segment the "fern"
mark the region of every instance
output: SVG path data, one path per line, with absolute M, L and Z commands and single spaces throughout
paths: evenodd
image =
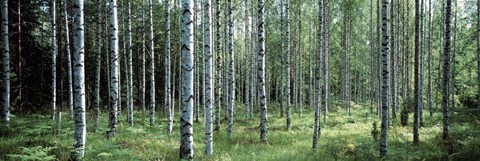
M 28 161 L 35 161 L 40 160 L 45 161 L 56 160 L 55 155 L 48 155 L 48 152 L 56 148 L 54 147 L 47 147 L 37 146 L 35 147 L 28 148 L 26 147 L 21 147 L 21 153 L 23 154 L 7 154 L 7 156 L 15 160 Z

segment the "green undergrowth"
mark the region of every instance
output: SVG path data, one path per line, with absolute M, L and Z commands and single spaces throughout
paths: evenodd
M 322 116 L 321 125 L 321 133 L 318 149 L 311 150 L 313 134 L 314 116 L 313 110 L 306 106 L 302 117 L 299 117 L 298 109 L 292 108 L 292 128 L 288 132 L 285 128 L 286 118 L 280 116 L 279 106 L 275 104 L 269 104 L 268 130 L 268 144 L 262 143 L 260 139 L 259 120 L 260 115 L 256 115 L 246 123 L 245 119 L 244 105 L 238 105 L 234 126 L 233 139 L 227 139 L 226 120 L 222 120 L 220 132 L 214 132 L 214 154 L 211 158 L 204 155 L 204 124 L 202 119 L 198 122 L 194 122 L 195 160 L 219 160 L 223 161 L 238 160 L 272 160 L 279 161 L 302 160 L 450 160 L 478 160 L 480 156 L 480 115 L 474 110 L 462 108 L 457 108 L 451 116 L 450 140 L 441 140 L 442 128 L 442 116 L 438 109 L 431 118 L 426 110 L 424 114 L 424 126 L 420 130 L 420 138 L 421 142 L 417 145 L 412 144 L 412 116 L 411 112 L 407 128 L 400 125 L 400 113 L 397 111 L 397 119 L 391 121 L 388 134 L 388 158 L 379 158 L 379 142 L 374 139 L 372 133 L 373 123 L 377 121 L 377 129 L 380 130 L 380 120 L 376 114 L 370 114 L 370 108 L 366 105 L 356 104 L 352 106 L 352 116 L 348 116 L 348 111 L 340 107 L 340 103 L 332 103 L 332 107 L 325 123 Z M 107 139 L 105 133 L 107 131 L 108 113 L 101 113 L 100 126 L 96 133 L 93 132 L 93 115 L 90 110 L 87 115 L 87 140 L 85 156 L 84 160 L 179 160 L 179 120 L 177 109 L 175 120 L 173 134 L 170 138 L 166 134 L 166 120 L 161 111 L 157 111 L 157 118 L 155 127 L 149 127 L 148 114 L 144 115 L 139 112 L 135 113 L 135 126 L 130 128 L 126 122 L 126 112 L 120 115 L 117 135 L 113 138 Z M 62 121 L 62 128 L 59 135 L 55 134 L 55 124 L 47 115 L 12 116 L 10 129 L 0 128 L 0 160 L 68 160 L 73 144 L 73 121 L 69 116 L 64 114 Z

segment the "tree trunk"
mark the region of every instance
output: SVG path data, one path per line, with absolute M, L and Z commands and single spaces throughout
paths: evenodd
M 320 125 L 321 105 L 321 96 L 322 98 L 321 92 L 322 94 L 321 88 L 322 68 L 323 50 L 323 34 L 322 30 L 323 26 L 323 16 L 322 14 L 324 6 L 323 1 L 319 1 L 318 4 L 319 4 L 318 19 L 319 24 L 318 33 L 318 44 L 317 48 L 318 56 L 317 54 L 316 77 L 316 91 L 317 93 L 316 98 L 316 102 L 314 124 L 313 144 L 311 148 L 316 149 L 318 145 L 318 139 L 320 135 L 321 129 Z
M 102 17 L 102 13 L 104 5 L 104 1 L 102 0 L 97 0 L 97 6 L 98 4 L 97 13 L 97 41 L 97 52 L 95 55 L 95 76 L 94 95 L 95 95 L 93 103 L 94 109 L 94 131 L 95 133 L 98 128 L 99 123 L 100 107 L 100 100 L 101 102 L 100 93 L 100 84 L 101 65 L 102 45 Z
M 374 74 L 374 49 L 373 30 L 373 0 L 370 0 L 370 17 L 369 34 L 370 52 L 370 92 L 369 98 L 370 106 L 370 114 L 373 114 L 373 100 L 374 90 L 373 90 L 375 85 L 374 84 L 375 75 Z M 327 60 L 327 57 L 326 58 Z
M 123 50 L 128 50 L 127 52 L 127 56 L 128 64 L 125 65 L 128 70 L 127 77 L 127 107 L 128 115 L 127 119 L 130 126 L 131 127 L 133 127 L 134 120 L 133 119 L 133 75 L 132 54 L 132 43 L 131 22 L 131 1 L 128 1 L 127 12 L 127 40 L 127 48 Z
M 119 87 L 118 83 L 119 77 L 118 78 L 119 68 L 119 63 L 118 59 L 119 55 L 118 22 L 117 14 L 117 0 L 110 0 L 109 6 L 110 12 L 110 105 L 111 107 L 109 123 L 110 130 L 107 135 L 111 137 L 116 135 L 117 121 L 118 103 L 119 105 L 118 96 L 119 92 L 118 87 Z
M 165 108 L 167 111 L 167 136 L 171 136 L 172 131 L 173 127 L 173 117 L 172 112 L 173 110 L 171 105 L 172 101 L 171 97 L 171 67 L 170 40 L 170 4 L 169 0 L 165 0 L 164 2 L 165 6 L 165 33 L 166 31 L 165 38 L 165 53 L 166 57 L 165 64 L 166 68 L 165 89 Z
M 52 61 L 51 68 L 52 79 L 51 90 L 52 98 L 51 103 L 52 111 L 51 116 L 52 120 L 55 120 L 56 108 L 56 74 L 56 62 L 57 50 L 56 30 L 56 0 L 52 0 L 51 5 L 51 11 L 52 35 L 52 46 L 51 57 Z
M 68 87 L 68 91 L 69 103 L 68 106 L 72 117 L 73 115 L 73 96 L 72 71 L 72 66 L 70 49 L 70 45 L 69 26 L 68 17 L 69 15 L 67 9 L 67 5 L 68 1 L 66 0 L 63 3 L 64 14 L 65 22 L 65 38 L 66 44 L 65 42 L 65 47 L 67 58 L 67 67 Z
M 145 31 L 146 33 L 145 16 L 145 0 L 142 0 L 142 51 L 140 59 L 141 63 L 140 75 L 141 79 L 140 84 L 140 95 L 141 103 L 142 115 L 145 115 L 146 108 L 145 106 L 146 98 L 145 94 L 146 78 L 145 72 L 146 68 L 145 69 L 146 56 L 145 58 L 146 50 L 146 44 L 145 39 L 146 41 L 146 36 Z
M 395 109 L 396 105 L 396 83 L 395 85 L 396 77 L 395 69 L 396 63 L 396 55 L 399 53 L 396 53 L 395 48 L 395 41 L 399 41 L 395 39 L 395 34 L 394 36 L 395 28 L 395 22 L 394 24 L 395 17 L 394 0 L 391 0 L 390 9 L 390 21 L 391 19 L 390 28 L 390 34 L 391 42 L 389 42 L 391 46 L 390 47 L 390 67 L 390 76 L 391 78 L 389 82 L 390 84 L 389 88 L 391 96 L 391 103 L 388 105 L 391 105 L 392 113 L 392 120 L 396 120 L 396 113 Z
M 389 121 L 389 97 L 388 92 L 389 86 L 388 81 L 389 81 L 388 58 L 389 49 L 388 46 L 389 41 L 388 26 L 389 19 L 388 12 L 388 5 L 389 5 L 387 0 L 382 0 L 382 7 L 381 11 L 382 17 L 382 43 L 381 41 L 382 47 L 382 102 L 382 108 L 381 113 L 382 119 L 381 124 L 381 128 L 380 151 L 380 157 L 386 157 L 387 153 L 387 144 Z
M 430 113 L 430 117 L 432 117 L 433 113 L 432 115 L 432 86 L 431 75 L 432 57 L 432 35 L 433 31 L 432 18 L 432 9 L 431 4 L 432 4 L 431 0 L 429 0 L 429 5 L 428 10 L 429 14 L 429 18 L 428 23 L 429 21 L 428 44 L 428 64 L 427 68 L 428 72 L 428 87 L 427 92 L 428 92 L 427 96 L 429 112 Z
M 451 36 L 450 32 L 451 26 L 451 0 L 446 0 L 446 5 L 445 26 L 444 42 L 443 67 L 443 85 L 442 89 L 443 97 L 442 101 L 443 115 L 443 139 L 448 139 L 449 137 L 449 96 L 450 68 L 450 40 Z
M 150 125 L 152 127 L 154 126 L 155 116 L 155 70 L 154 47 L 154 39 L 153 20 L 153 0 L 149 0 L 149 9 L 150 29 L 150 52 L 150 60 L 149 64 L 150 68 L 149 72 L 150 78 Z
M 245 122 L 248 123 L 250 111 L 249 110 L 251 109 L 250 104 L 249 95 L 251 94 L 249 89 L 250 87 L 250 77 L 246 76 L 250 73 L 248 66 L 248 55 L 246 55 L 250 52 L 249 49 L 249 44 L 246 42 L 249 42 L 249 16 L 248 5 L 249 1 L 247 0 L 245 0 L 244 5 L 244 18 L 245 22 L 244 27 L 244 34 L 245 38 L 244 45 L 244 58 L 243 58 L 245 61 L 244 65 L 246 66 L 245 68 L 245 72 L 243 76 L 240 78 L 246 78 L 246 79 L 243 84 L 244 88 L 244 102 L 246 106 L 245 111 Z
M 323 5 L 324 19 L 324 26 L 323 30 L 325 31 L 324 34 L 324 40 L 323 38 L 324 44 L 323 48 L 324 46 L 325 62 L 325 101 L 324 118 L 324 122 L 326 122 L 330 106 L 330 78 L 329 51 L 329 15 L 328 17 L 329 12 L 328 1 L 330 0 L 325 0 L 323 1 L 324 7 Z
M 215 112 L 215 126 L 214 130 L 218 132 L 220 128 L 220 117 L 221 111 L 220 113 L 221 107 L 221 99 L 222 93 L 221 95 L 222 90 L 221 89 L 222 85 L 221 82 L 222 78 L 221 59 L 221 50 L 220 44 L 221 46 L 221 39 L 220 41 L 221 36 L 220 31 L 220 0 L 215 0 L 215 31 L 216 35 L 215 44 L 216 62 L 215 62 L 217 66 L 216 71 L 216 79 L 215 84 L 216 82 L 215 97 L 216 101 Z
M 86 119 L 85 114 L 86 108 L 85 85 L 85 80 L 84 47 L 84 33 L 85 29 L 84 18 L 84 4 L 83 0 L 74 0 L 74 22 L 73 27 L 75 32 L 74 35 L 74 42 L 73 40 L 74 48 L 74 93 L 74 109 L 75 129 L 74 136 L 75 140 L 74 149 L 71 159 L 74 160 L 79 160 L 84 157 L 84 152 L 86 140 Z M 112 6 L 111 8 L 113 11 L 114 9 Z
M 477 95 L 478 109 L 480 113 L 480 1 L 478 0 L 477 1 L 477 82 L 478 86 Z
M 210 156 L 213 154 L 213 133 L 212 129 L 213 123 L 212 121 L 213 117 L 213 106 L 214 108 L 213 99 L 213 91 L 214 83 L 212 78 L 213 76 L 213 54 L 212 50 L 213 44 L 212 40 L 213 34 L 211 21 L 212 23 L 211 12 L 212 14 L 211 7 L 211 0 L 204 0 L 203 9 L 204 7 L 204 27 L 205 31 L 204 36 L 204 45 L 206 53 L 204 58 L 205 70 L 205 88 L 204 86 L 205 94 L 205 112 L 204 110 L 205 116 L 205 155 Z
M 264 22 L 265 14 L 264 16 L 265 11 L 264 0 L 258 0 L 258 24 L 257 22 L 258 27 L 257 32 L 258 30 L 258 63 L 257 61 L 258 69 L 258 91 L 260 95 L 260 101 L 259 99 L 261 112 L 260 135 L 261 141 L 265 143 L 268 143 L 268 133 L 267 122 L 268 124 L 267 115 L 267 102 L 265 95 L 266 95 L 265 86 L 265 27 L 265 20 Z
M 230 85 L 228 113 L 228 135 L 231 140 L 232 134 L 233 122 L 233 118 L 235 102 L 235 88 L 236 88 L 235 84 L 235 80 L 234 51 L 234 46 L 233 23 L 232 12 L 233 8 L 232 7 L 231 0 L 227 0 L 228 10 L 227 8 L 228 20 L 228 47 L 230 58 L 229 56 L 230 80 L 231 82 L 228 84 Z
M 420 62 L 420 56 L 421 52 L 420 47 L 420 29 L 421 31 L 420 24 L 420 9 L 419 0 L 416 0 L 415 3 L 415 51 L 414 78 L 414 118 L 413 125 L 414 123 L 413 136 L 413 140 L 414 144 L 418 144 L 419 140 L 419 134 L 418 130 L 419 126 L 419 107 L 421 95 L 420 94 L 419 78 L 420 72 L 419 74 Z
M 182 111 L 180 121 L 180 130 L 181 134 L 180 143 L 180 159 L 187 160 L 194 160 L 193 135 L 193 102 L 194 104 L 193 95 L 193 80 L 194 74 L 192 69 L 194 68 L 193 41 L 194 43 L 193 35 L 193 31 L 194 27 L 193 18 L 194 11 L 193 6 L 193 0 L 182 0 L 182 33 L 181 37 L 182 49 L 181 53 L 182 55 L 182 97 L 181 105 L 183 110 Z
M 290 50 L 291 52 L 290 41 L 291 37 L 290 36 L 290 29 L 289 10 L 289 1 L 291 0 L 285 0 L 285 11 L 286 31 L 286 63 L 285 61 L 286 69 L 286 93 L 287 97 L 286 98 L 287 103 L 286 104 L 286 126 L 287 130 L 290 130 L 291 126 L 291 98 L 290 85 L 291 81 L 290 78 L 291 76 L 290 71 L 292 68 L 290 62 Z
M 451 106 L 452 112 L 455 108 L 455 74 L 456 56 L 457 48 L 456 44 L 457 34 L 457 0 L 455 0 L 455 4 L 454 9 L 455 10 L 454 15 L 454 19 L 453 35 L 453 53 L 452 58 L 451 81 L 451 96 L 452 94 Z
M 9 49 L 8 16 L 8 0 L 2 0 L 1 3 L 0 14 L 1 12 L 1 34 L 0 32 L 1 37 L 2 47 L 1 46 L 2 50 L 3 57 L 2 55 L 3 73 L 3 88 L 2 99 L 3 97 L 2 104 L 2 112 L 1 116 L 3 119 L 5 124 L 8 128 L 10 121 L 10 110 L 9 112 L 10 104 L 10 58 Z
M 419 126 L 421 127 L 425 126 L 423 124 L 423 96 L 424 68 L 424 60 L 425 46 L 424 48 L 425 41 L 424 36 L 425 38 L 424 25 L 425 27 L 424 18 L 424 0 L 421 0 L 420 9 L 420 54 L 419 67 L 420 65 L 419 74 L 420 79 L 419 82 L 419 111 Z

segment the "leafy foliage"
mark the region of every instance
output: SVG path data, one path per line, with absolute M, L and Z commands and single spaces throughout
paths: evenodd
M 54 155 L 48 155 L 49 151 L 50 151 L 56 148 L 54 147 L 47 147 L 38 146 L 34 147 L 29 147 L 31 148 L 24 147 L 20 147 L 21 151 L 22 154 L 7 154 L 7 156 L 11 158 L 11 159 L 25 161 L 47 161 L 54 160 L 56 159 Z

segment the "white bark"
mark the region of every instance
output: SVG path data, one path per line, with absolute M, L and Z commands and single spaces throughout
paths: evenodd
M 319 1 L 319 9 L 318 18 L 320 25 L 319 23 L 318 38 L 318 50 L 316 70 L 316 91 L 317 93 L 316 98 L 316 102 L 314 123 L 314 127 L 313 144 L 311 148 L 316 149 L 318 145 L 318 139 L 320 135 L 321 129 L 320 125 L 321 105 L 321 100 L 322 94 L 321 96 L 322 91 L 321 88 L 322 82 L 321 84 L 322 76 L 322 69 L 323 49 L 323 41 L 322 43 L 323 35 L 322 29 L 323 25 L 323 14 L 322 16 L 323 8 L 323 1 Z
M 264 16 L 265 11 L 264 0 L 258 0 L 258 21 L 257 25 L 258 29 L 257 28 L 258 34 L 258 53 L 257 58 L 258 72 L 258 91 L 260 96 L 260 100 L 259 98 L 261 112 L 260 135 L 261 141 L 265 143 L 268 143 L 268 128 L 267 103 L 265 95 L 266 95 L 265 86 L 265 19 L 265 14 Z
M 193 135 L 193 104 L 194 100 L 193 93 L 193 72 L 194 64 L 193 45 L 194 41 L 193 36 L 193 17 L 194 13 L 193 4 L 193 0 L 182 0 L 182 7 L 181 11 L 182 15 L 182 29 L 181 42 L 182 46 L 181 51 L 182 56 L 181 61 L 181 66 L 182 72 L 181 76 L 182 80 L 182 90 L 181 101 L 182 111 L 180 121 L 180 159 L 187 160 L 194 160 Z
M 127 58 L 128 64 L 125 65 L 128 70 L 127 77 L 127 107 L 128 115 L 127 119 L 130 126 L 133 127 L 134 122 L 133 117 L 133 72 L 132 67 L 133 69 L 132 60 L 132 43 L 131 22 L 131 1 L 128 1 L 127 16 L 127 44 L 127 48 L 124 50 L 128 50 L 127 53 Z
M 67 5 L 68 0 L 64 0 L 63 5 L 64 10 L 65 26 L 65 38 L 66 44 L 65 42 L 65 47 L 67 58 L 67 67 L 68 87 L 68 94 L 69 102 L 68 106 L 72 117 L 73 115 L 73 96 L 72 71 L 72 66 L 70 48 L 69 24 L 68 20 L 69 14 L 68 16 Z
M 1 34 L 0 32 L 1 37 L 0 38 L 2 43 L 1 46 L 3 57 L 2 55 L 3 73 L 3 89 L 2 98 L 3 96 L 2 103 L 2 112 L 1 116 L 4 121 L 5 125 L 5 126 L 9 127 L 10 118 L 10 114 L 9 110 L 10 106 L 10 59 L 9 51 L 8 26 L 8 0 L 2 0 L 1 3 L 0 14 L 1 12 Z
M 387 144 L 389 116 L 389 97 L 388 93 L 389 85 L 388 81 L 389 79 L 388 60 L 388 56 L 389 50 L 388 45 L 389 41 L 388 36 L 388 23 L 389 19 L 388 12 L 388 0 L 382 0 L 382 6 L 381 10 L 382 20 L 382 43 L 381 41 L 382 48 L 381 52 L 382 64 L 382 95 L 381 108 L 382 106 L 381 115 L 382 117 L 381 126 L 380 152 L 381 157 L 385 157 L 387 154 Z M 381 33 L 376 33 L 379 34 Z
M 165 107 L 167 110 L 167 135 L 170 136 L 172 132 L 173 124 L 173 117 L 172 112 L 173 110 L 171 105 L 172 101 L 171 97 L 171 65 L 170 46 L 170 7 L 169 0 L 165 0 L 165 20 L 166 18 L 165 26 L 165 30 L 166 34 L 165 41 L 166 42 L 165 47 L 166 60 L 165 64 L 166 66 L 165 91 Z
M 51 104 L 52 108 L 51 115 L 52 120 L 56 119 L 55 118 L 56 108 L 56 61 L 57 51 L 56 30 L 56 1 L 54 0 L 51 3 L 51 15 L 52 31 L 51 35 L 52 45 L 51 58 L 52 62 L 51 67 L 52 77 L 51 78 L 52 82 L 51 87 L 52 100 Z
M 152 9 L 153 5 L 153 0 L 149 0 L 149 12 L 150 28 L 150 32 L 149 30 L 150 36 L 150 63 L 149 61 L 150 69 L 149 71 L 150 81 L 150 126 L 152 127 L 154 126 L 155 116 L 155 79 L 154 72 L 155 74 L 154 54 L 154 43 L 153 38 L 154 40 L 154 36 L 153 31 L 154 33 L 153 26 L 153 13 Z
M 228 48 L 229 52 L 228 53 L 230 57 L 229 56 L 230 61 L 229 59 L 230 66 L 229 64 L 230 72 L 230 81 L 229 85 L 230 85 L 229 91 L 230 89 L 229 95 L 228 120 L 228 135 L 230 139 L 232 136 L 233 122 L 233 118 L 235 102 L 235 88 L 236 90 L 235 81 L 235 77 L 234 48 L 234 39 L 233 34 L 234 30 L 232 14 L 233 10 L 232 7 L 231 0 L 227 0 L 228 14 L 228 43 Z
M 212 78 L 213 76 L 213 63 L 212 65 L 213 54 L 212 49 L 213 45 L 212 38 L 213 40 L 212 23 L 212 19 L 211 0 L 204 0 L 203 9 L 204 7 L 204 27 L 205 31 L 204 36 L 205 58 L 204 56 L 205 78 L 205 112 L 204 110 L 205 116 L 205 155 L 210 156 L 213 154 L 213 133 L 212 129 L 213 123 L 213 106 L 214 108 L 213 99 L 213 91 L 214 83 Z
M 119 68 L 119 47 L 118 24 L 117 11 L 118 7 L 117 4 L 117 0 L 110 0 L 109 6 L 110 14 L 110 107 L 111 105 L 109 123 L 110 130 L 108 133 L 109 137 L 116 135 L 117 121 L 118 108 L 119 100 L 118 102 L 119 94 L 119 81 L 118 83 L 119 77 L 118 78 Z
M 220 117 L 221 111 L 220 113 L 221 107 L 221 84 L 222 77 L 221 68 L 221 54 L 220 45 L 221 41 L 220 40 L 221 36 L 220 31 L 220 0 L 215 0 L 215 26 L 216 38 L 215 42 L 216 42 L 215 46 L 216 58 L 216 62 L 215 62 L 217 66 L 216 71 L 216 81 L 215 97 L 216 101 L 215 112 L 215 131 L 219 131 L 220 127 Z
M 290 82 L 290 72 L 291 68 L 290 59 L 290 34 L 289 5 L 289 1 L 291 0 L 285 0 L 284 8 L 285 6 L 284 13 L 285 11 L 286 31 L 286 63 L 285 61 L 286 69 L 286 117 L 286 127 L 288 131 L 291 127 L 291 101 Z
M 445 12 L 446 10 L 445 21 L 444 41 L 443 66 L 443 83 L 442 90 L 443 96 L 442 100 L 443 118 L 443 139 L 448 139 L 449 137 L 449 98 L 450 90 L 449 92 L 450 72 L 450 50 L 451 44 L 450 46 L 451 32 L 451 0 L 446 0 L 446 7 Z
M 74 31 L 74 38 L 73 42 L 74 46 L 74 60 L 73 58 L 74 64 L 74 114 L 75 126 L 74 135 L 75 141 L 74 146 L 74 150 L 72 154 L 72 160 L 79 160 L 84 156 L 84 152 L 86 140 L 86 123 L 85 112 L 86 108 L 85 87 L 85 69 L 84 58 L 85 54 L 84 33 L 85 29 L 84 20 L 84 4 L 83 0 L 74 0 L 74 22 L 73 27 Z

